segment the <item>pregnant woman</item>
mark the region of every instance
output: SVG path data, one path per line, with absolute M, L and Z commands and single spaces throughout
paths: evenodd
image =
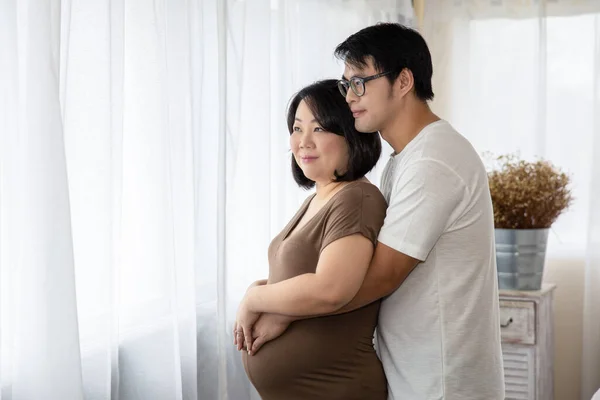
M 243 332 L 241 328 L 253 324 L 262 312 L 294 316 L 312 315 L 316 313 L 334 313 L 350 301 L 360 288 L 372 257 L 378 234 L 385 217 L 386 203 L 380 191 L 364 177 L 375 165 L 381 153 L 381 143 L 378 133 L 359 133 L 355 128 L 352 113 L 339 92 L 336 80 L 324 80 L 304 88 L 291 101 L 287 118 L 292 154 L 292 172 L 295 180 L 303 188 L 317 187 L 315 194 L 309 196 L 289 223 L 272 241 L 268 250 L 269 280 L 258 281 L 250 287 L 239 307 L 235 328 L 238 342 L 251 338 L 250 332 Z M 373 339 L 380 303 L 376 302 L 348 313 L 294 321 L 283 335 L 263 346 L 255 355 L 241 354 L 248 377 L 264 400 L 349 400 L 356 399 L 387 400 L 387 385 L 381 363 L 374 350 Z

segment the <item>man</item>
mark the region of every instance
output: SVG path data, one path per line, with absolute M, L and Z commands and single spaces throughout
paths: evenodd
M 357 130 L 363 132 L 378 131 L 394 150 L 383 173 L 381 188 L 389 206 L 368 273 L 360 290 L 352 301 L 339 312 L 349 311 L 383 298 L 377 331 L 377 347 L 388 381 L 390 399 L 415 400 L 435 399 L 454 400 L 504 400 L 504 382 L 501 350 L 492 207 L 486 172 L 480 158 L 469 142 L 430 110 L 427 102 L 433 98 L 431 56 L 424 39 L 415 31 L 398 24 L 379 24 L 359 31 L 338 46 L 334 54 L 345 62 L 345 72 L 338 85 L 354 115 Z M 251 350 L 254 354 L 263 343 L 281 334 L 290 322 L 281 316 L 263 315 L 254 327 Z

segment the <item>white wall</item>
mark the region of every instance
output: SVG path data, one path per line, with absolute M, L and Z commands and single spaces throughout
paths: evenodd
M 585 264 L 583 259 L 556 259 L 547 261 L 544 279 L 545 282 L 557 284 L 554 296 L 555 326 L 555 400 L 574 400 L 580 398 L 582 347 L 583 306 L 584 278 L 584 268 Z

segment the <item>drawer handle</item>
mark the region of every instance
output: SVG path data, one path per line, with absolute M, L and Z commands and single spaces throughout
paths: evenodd
M 500 324 L 501 328 L 505 328 L 509 326 L 513 321 L 513 318 L 511 317 L 505 322 L 507 323 L 502 323 Z

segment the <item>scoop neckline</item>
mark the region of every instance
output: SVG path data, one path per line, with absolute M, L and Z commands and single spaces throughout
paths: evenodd
M 331 196 L 323 206 L 303 225 L 297 231 L 295 230 L 298 224 L 304 215 L 305 215 L 308 208 L 316 195 L 314 192 L 305 202 L 302 207 L 291 222 L 282 239 L 284 241 L 297 233 L 303 229 L 319 216 L 336 197 L 347 189 L 361 183 L 373 185 L 370 181 L 353 181 L 343 187 Z

